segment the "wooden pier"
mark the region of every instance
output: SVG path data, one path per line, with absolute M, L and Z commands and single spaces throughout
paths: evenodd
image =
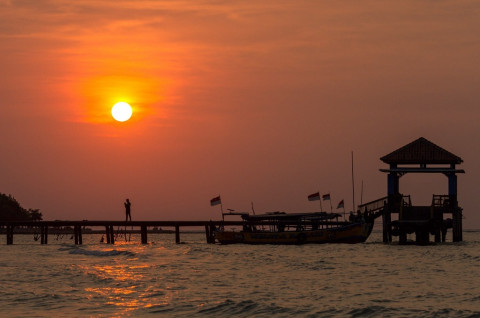
M 56 234 L 73 234 L 75 245 L 79 245 L 83 244 L 83 236 L 87 234 L 103 234 L 106 238 L 104 242 L 108 244 L 115 244 L 116 234 L 133 233 L 139 233 L 141 244 L 148 244 L 148 228 L 173 228 L 173 230 L 158 233 L 172 232 L 175 236 L 175 241 L 177 244 L 181 243 L 180 236 L 180 229 L 187 227 L 205 228 L 206 243 L 215 244 L 215 230 L 220 227 L 233 226 L 258 226 L 262 227 L 267 226 L 276 225 L 276 221 L 267 221 L 263 220 L 255 222 L 253 221 L 246 222 L 242 220 L 236 221 L 227 221 L 223 220 L 213 221 L 111 221 L 91 221 L 85 220 L 83 221 L 24 221 L 0 222 L 0 233 L 5 233 L 7 246 L 13 244 L 14 234 L 40 234 L 40 244 L 47 244 L 49 235 Z M 346 222 L 338 221 L 328 221 L 328 225 L 344 225 Z M 92 232 L 91 227 L 102 228 L 100 231 L 96 230 Z M 122 230 L 114 231 L 115 227 Z M 320 221 L 319 225 L 323 224 Z
M 241 221 L 144 221 L 85 221 L 24 221 L 0 222 L 0 228 L 5 232 L 7 245 L 13 244 L 14 239 L 14 235 L 17 229 L 17 234 L 25 234 L 25 230 L 30 233 L 36 229 L 39 229 L 40 239 L 40 244 L 48 244 L 49 233 L 61 232 L 65 233 L 67 227 L 70 234 L 73 230 L 74 241 L 76 245 L 83 245 L 83 235 L 90 232 L 85 231 L 85 228 L 98 227 L 103 228 L 102 232 L 105 235 L 107 244 L 115 244 L 115 228 L 130 229 L 121 232 L 130 232 L 134 229 L 135 232 L 140 231 L 141 244 L 148 244 L 148 228 L 162 227 L 163 228 L 174 228 L 175 242 L 180 244 L 180 228 L 191 227 L 199 227 L 205 229 L 206 239 L 207 243 L 215 243 L 214 230 L 220 226 L 241 226 L 245 223 Z

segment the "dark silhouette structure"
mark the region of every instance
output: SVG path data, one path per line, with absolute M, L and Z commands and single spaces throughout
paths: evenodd
M 131 204 L 128 198 L 127 198 L 125 203 L 124 203 L 126 215 L 126 221 L 131 221 Z
M 114 230 L 115 227 L 122 228 L 131 227 L 131 230 L 124 231 L 130 233 L 140 233 L 141 237 L 141 244 L 148 244 L 148 228 L 169 227 L 175 228 L 171 230 L 164 231 L 164 233 L 171 233 L 175 234 L 175 241 L 177 244 L 181 243 L 180 238 L 180 227 L 205 227 L 206 239 L 207 243 L 215 243 L 215 229 L 221 226 L 234 226 L 238 227 L 244 225 L 244 221 L 227 221 L 223 220 L 215 221 L 135 221 L 128 222 L 124 221 L 90 221 L 86 220 L 80 221 L 26 221 L 6 221 L 0 220 L 0 235 L 6 234 L 6 244 L 9 245 L 13 244 L 14 234 L 31 234 L 33 230 L 38 230 L 38 234 L 41 244 L 48 244 L 48 236 L 56 233 L 61 228 L 68 229 L 68 233 L 72 233 L 72 239 L 74 239 L 75 245 L 83 245 L 83 236 L 86 234 L 95 234 L 85 229 L 88 227 L 103 227 L 105 230 L 105 242 L 108 244 L 115 244 L 116 237 L 120 230 Z M 27 227 L 31 231 L 24 232 Z
M 384 163 L 389 164 L 389 169 L 380 169 L 381 172 L 387 173 L 387 196 L 383 198 L 358 206 L 363 211 L 375 218 L 381 216 L 383 221 L 383 241 L 387 243 L 392 242 L 392 236 L 398 236 L 400 245 L 407 243 L 407 234 L 415 233 L 417 244 L 428 244 L 430 234 L 434 236 L 435 242 L 444 242 L 448 228 L 452 228 L 452 242 L 462 241 L 462 208 L 458 206 L 457 195 L 457 173 L 465 173 L 464 169 L 457 169 L 456 165 L 461 164 L 464 160 L 424 138 L 420 138 L 380 158 Z M 399 179 L 407 173 L 439 173 L 445 175 L 448 181 L 448 194 L 433 194 L 431 206 L 413 206 L 409 195 L 405 195 L 400 192 Z M 444 219 L 444 215 L 450 215 L 451 218 Z M 397 215 L 396 220 L 392 220 L 392 215 Z

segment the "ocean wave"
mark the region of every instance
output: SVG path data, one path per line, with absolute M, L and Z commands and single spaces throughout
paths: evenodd
M 356 308 L 347 313 L 351 317 L 382 317 L 386 315 L 391 315 L 397 310 L 395 309 L 382 306 L 378 306 L 372 305 L 374 306 L 367 306 L 360 308 Z
M 467 318 L 476 317 L 480 317 L 478 312 L 467 310 L 458 310 L 450 308 L 439 308 L 435 310 L 418 309 L 406 308 L 398 308 L 379 306 L 367 306 L 360 308 L 354 309 L 347 313 L 347 315 L 343 315 L 341 316 L 358 317 L 383 317 L 387 316 L 398 317 L 417 317 L 421 318 L 438 317 L 463 317 Z
M 79 255 L 96 256 L 100 257 L 117 256 L 121 255 L 126 256 L 132 257 L 136 255 L 134 252 L 121 250 L 87 250 L 80 248 L 74 248 L 72 249 L 62 249 L 64 250 L 68 250 L 69 255 L 70 254 Z
M 461 254 L 461 258 L 465 260 L 478 261 L 480 260 L 480 255 L 475 255 L 469 254 L 464 252 L 464 253 Z
M 246 300 L 237 302 L 228 299 L 223 302 L 211 307 L 201 309 L 196 313 L 201 315 L 228 316 L 232 315 L 238 317 L 266 316 L 275 315 L 286 315 L 290 316 L 301 315 L 305 315 L 308 311 L 283 307 L 277 305 L 273 303 L 271 304 L 263 304 L 250 300 Z
M 62 244 L 62 247 L 58 248 L 58 251 L 67 251 L 75 249 L 79 249 L 78 248 L 76 245 Z

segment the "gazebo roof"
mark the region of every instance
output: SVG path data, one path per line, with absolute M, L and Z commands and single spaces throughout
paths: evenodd
M 388 164 L 459 164 L 463 162 L 461 158 L 440 147 L 426 139 L 422 137 L 380 158 L 384 162 Z

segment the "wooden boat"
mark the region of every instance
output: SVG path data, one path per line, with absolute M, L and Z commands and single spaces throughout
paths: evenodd
M 275 212 L 259 215 L 250 215 L 247 213 L 223 213 L 223 219 L 228 215 L 234 215 L 241 216 L 243 223 L 242 231 L 226 230 L 223 226 L 216 230 L 215 235 L 216 240 L 222 244 L 233 244 L 237 243 L 252 244 L 300 244 L 315 243 L 319 244 L 324 243 L 360 243 L 365 242 L 370 235 L 373 228 L 373 218 L 366 221 L 363 215 L 350 215 L 350 221 L 337 221 L 341 214 L 321 212 L 307 213 L 294 213 Z

